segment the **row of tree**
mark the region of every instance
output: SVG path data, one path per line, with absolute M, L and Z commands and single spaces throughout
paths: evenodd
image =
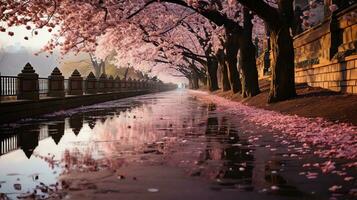
M 94 53 L 97 58 L 93 65 L 100 69 L 104 59 L 115 52 L 118 65 L 129 62 L 135 65 L 157 67 L 175 76 L 182 75 L 188 79 L 193 88 L 197 88 L 200 82 L 207 84 L 211 91 L 218 90 L 217 70 L 221 69 L 222 90 L 230 90 L 234 93 L 241 93 L 244 98 L 259 94 L 258 76 L 256 64 L 256 51 L 252 38 L 258 37 L 261 43 L 266 37 L 266 33 L 269 33 L 271 57 L 271 86 L 268 102 L 280 101 L 296 96 L 294 77 L 294 52 L 292 35 L 296 17 L 294 11 L 294 0 L 130 0 L 65 0 L 39 1 L 25 1 L 8 0 L 0 2 L 0 20 L 7 22 L 7 28 L 1 27 L 2 32 L 14 25 L 25 25 L 32 33 L 40 28 L 46 28 L 51 32 L 53 28 L 58 27 L 58 32 L 43 50 L 52 53 L 56 47 L 60 47 L 64 54 L 70 51 Z M 333 5 L 334 0 L 326 1 Z
M 195 36 L 203 51 L 203 56 L 195 54 L 189 49 L 184 46 L 181 54 L 187 59 L 186 69 L 188 66 L 192 69 L 190 74 L 186 75 L 190 79 L 192 83 L 196 83 L 196 71 L 189 59 L 193 60 L 201 64 L 207 75 L 207 81 L 209 89 L 213 91 L 218 89 L 217 74 L 218 65 L 221 65 L 222 72 L 223 90 L 231 89 L 233 93 L 241 92 L 243 97 L 253 96 L 259 93 L 258 76 L 256 64 L 256 60 L 255 47 L 252 40 L 253 32 L 253 19 L 255 14 L 262 19 L 267 30 L 270 34 L 272 57 L 272 78 L 269 102 L 284 100 L 295 96 L 294 69 L 294 53 L 292 37 L 290 30 L 294 20 L 293 0 L 279 0 L 275 2 L 271 2 L 274 6 L 269 5 L 269 2 L 265 2 L 261 0 L 252 1 L 250 0 L 237 0 L 236 5 L 224 5 L 224 1 L 201 1 L 187 2 L 179 0 L 163 0 L 162 2 L 172 3 L 189 8 L 197 14 L 202 16 L 212 24 L 223 27 L 224 36 L 219 38 L 220 42 L 220 47 L 213 51 L 211 33 L 213 28 L 209 28 L 202 23 L 192 23 L 184 22 L 179 23 Z M 222 12 L 225 6 L 231 6 L 234 15 L 240 17 L 234 18 L 230 12 Z M 200 31 L 205 33 L 201 37 Z M 149 2 L 144 6 L 149 6 Z M 176 43 L 174 46 L 180 47 Z M 184 68 L 178 66 L 180 70 Z

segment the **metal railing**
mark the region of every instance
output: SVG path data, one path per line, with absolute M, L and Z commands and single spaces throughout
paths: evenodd
M 0 87 L 1 91 L 0 96 L 16 96 L 17 94 L 17 87 L 18 77 L 16 76 L 1 76 L 0 83 Z
M 48 79 L 46 78 L 39 78 L 39 94 L 42 96 L 46 95 L 48 92 Z
M 65 94 L 67 95 L 69 91 L 69 85 L 68 87 L 69 83 L 69 79 L 64 79 L 64 86 Z
M 11 136 L 4 136 L 0 137 L 0 156 L 6 154 L 19 148 L 18 142 L 19 140 L 18 135 L 13 135 Z
M 23 84 L 20 79 L 22 77 L 14 76 L 3 76 L 2 77 L 0 73 L 0 100 L 16 100 L 18 96 L 24 88 L 20 88 L 20 84 Z M 113 81 L 109 83 L 111 84 L 105 83 L 105 87 L 104 91 L 99 91 L 99 82 L 97 82 L 96 91 L 95 93 L 110 93 L 119 91 L 123 92 L 124 91 L 137 91 L 145 89 L 154 89 L 159 86 L 158 83 L 151 83 L 152 85 L 140 85 L 136 82 L 121 80 L 119 83 L 120 88 L 114 87 L 119 85 Z M 32 80 L 38 82 L 32 82 L 38 84 L 38 91 L 40 98 L 48 95 L 50 90 L 49 85 L 49 81 L 52 81 L 47 78 L 37 78 Z M 69 79 L 64 79 L 64 91 L 67 96 L 70 88 L 69 85 L 70 84 Z M 86 77 L 83 76 L 82 87 L 83 95 L 88 94 L 86 90 Z M 30 82 L 28 86 L 33 87 Z M 34 87 L 33 90 L 33 91 L 37 91 Z M 79 95 L 78 93 L 75 95 Z M 28 81 L 30 80 L 25 80 Z M 89 93 L 92 94 L 94 93 Z

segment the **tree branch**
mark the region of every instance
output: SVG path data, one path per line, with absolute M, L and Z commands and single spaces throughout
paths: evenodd
M 236 0 L 240 3 L 244 6 L 245 6 L 255 13 L 261 18 L 269 24 L 271 25 L 278 22 L 279 20 L 279 15 L 277 9 L 276 9 L 272 7 L 268 4 L 262 0 Z

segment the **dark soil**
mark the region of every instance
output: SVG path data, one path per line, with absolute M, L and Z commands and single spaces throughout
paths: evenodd
M 321 88 L 317 88 L 311 87 L 305 84 L 298 84 L 296 87 L 297 93 L 297 97 L 292 99 L 280 102 L 268 104 L 267 100 L 269 92 L 270 82 L 267 80 L 260 80 L 259 84 L 260 84 L 261 93 L 256 96 L 244 99 L 239 94 L 234 94 L 230 91 L 226 92 L 218 91 L 211 93 L 235 101 L 241 102 L 247 105 L 270 110 L 278 111 L 285 114 L 295 115 L 307 117 L 321 117 L 331 121 L 335 121 L 351 123 L 357 126 L 357 95 L 340 93 Z

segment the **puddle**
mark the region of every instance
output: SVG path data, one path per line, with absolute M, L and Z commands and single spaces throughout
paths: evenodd
M 177 90 L 169 92 L 148 95 L 103 103 L 45 115 L 38 118 L 22 120 L 17 123 L 0 126 L 0 193 L 12 199 L 31 194 L 40 199 L 50 197 L 58 190 L 69 186 L 58 181 L 59 176 L 77 171 L 84 172 L 95 172 L 105 169 L 119 169 L 123 166 L 135 163 L 143 166 L 154 165 L 173 166 L 184 170 L 187 178 L 209 182 L 209 190 L 223 192 L 239 192 L 258 193 L 273 199 L 283 199 L 290 197 L 297 199 L 353 199 L 356 194 L 356 168 L 344 168 L 344 159 L 336 160 L 332 171 L 324 174 L 315 164 L 323 165 L 327 161 L 314 155 L 311 147 L 306 147 L 293 138 L 257 125 L 241 120 L 243 116 L 238 113 L 225 112 L 220 106 L 201 102 L 184 91 Z M 136 177 L 126 178 L 126 174 L 119 174 L 117 179 L 139 181 Z M 145 188 L 148 193 L 161 193 L 161 188 Z M 96 187 L 88 183 L 80 183 L 77 189 L 84 187 Z

